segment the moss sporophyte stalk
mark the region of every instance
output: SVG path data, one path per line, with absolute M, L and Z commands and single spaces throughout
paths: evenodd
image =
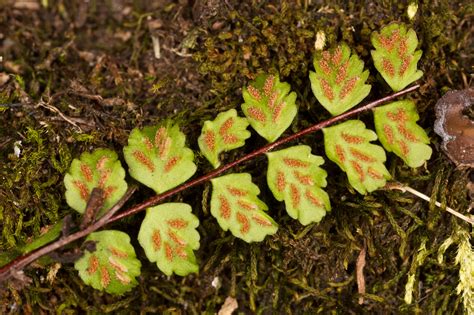
M 278 225 L 264 199 L 259 196 L 261 190 L 248 172 L 223 174 L 235 166 L 265 153 L 268 160 L 267 184 L 276 200 L 284 203 L 289 216 L 304 225 L 320 222 L 331 209 L 330 195 L 325 191 L 327 174 L 323 167 L 326 159 L 312 152 L 310 145 L 296 145 L 273 151 L 277 147 L 319 130 L 323 131 L 326 156 L 347 174 L 348 183 L 360 194 L 366 194 L 385 186 L 391 176 L 385 166 L 386 150 L 395 153 L 410 167 L 418 167 L 431 157 L 429 139 L 424 130 L 415 123 L 418 119 L 415 103 L 410 99 L 379 106 L 416 90 L 418 85 L 401 90 L 423 75 L 415 66 L 421 57 L 415 32 L 400 24 L 391 24 L 372 36 L 372 41 L 376 49 L 372 53 L 375 66 L 395 93 L 361 107 L 352 109 L 369 95 L 372 86 L 366 83 L 369 73 L 356 53 L 345 43 L 318 53 L 314 58 L 314 72 L 310 73 L 311 88 L 318 102 L 334 116 L 287 137 L 280 138 L 297 116 L 298 100 L 289 83 L 282 82 L 278 74 L 260 74 L 243 89 L 242 118 L 235 108 L 219 114 L 214 120 L 204 122 L 198 144 L 202 155 L 216 169 L 198 178 L 189 180 L 197 172 L 196 155 L 186 144 L 186 137 L 176 122 L 166 121 L 158 125 L 132 130 L 123 152 L 129 175 L 137 181 L 154 190 L 157 195 L 124 211 L 117 213 L 136 188 L 128 186 L 125 177 L 126 171 L 121 164 L 117 153 L 108 149 L 97 149 L 74 160 L 64 179 L 67 203 L 80 214 L 92 216 L 80 230 L 17 258 L 0 269 L 0 279 L 4 280 L 14 275 L 36 259 L 81 238 L 95 243 L 95 249 L 87 250 L 74 264 L 84 282 L 99 290 L 114 294 L 121 294 L 137 286 L 141 265 L 126 232 L 113 230 L 96 231 L 112 222 L 145 210 L 146 214 L 138 232 L 138 240 L 148 258 L 166 275 L 176 274 L 182 276 L 199 271 L 199 265 L 194 252 L 199 249 L 198 217 L 192 212 L 191 205 L 179 202 L 159 203 L 187 189 L 210 181 L 212 185 L 210 212 L 222 229 L 245 242 L 258 242 L 278 232 Z M 250 137 L 249 126 L 270 143 L 232 162 L 221 162 L 222 153 L 242 147 Z M 375 131 L 369 130 L 361 120 L 345 120 L 374 108 Z M 100 197 L 91 203 L 91 195 L 98 192 Z M 382 146 L 372 142 L 379 139 Z

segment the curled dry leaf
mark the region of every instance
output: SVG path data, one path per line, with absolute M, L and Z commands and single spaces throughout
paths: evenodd
M 238 307 L 238 303 L 236 299 L 230 296 L 228 296 L 225 301 L 218 313 L 218 315 L 231 315 Z
M 442 148 L 451 160 L 458 166 L 474 167 L 474 121 L 465 115 L 465 111 L 472 106 L 474 99 L 474 89 L 470 88 L 465 90 L 457 91 L 449 91 L 436 103 L 436 113 L 437 119 L 434 128 L 435 132 L 443 138 Z

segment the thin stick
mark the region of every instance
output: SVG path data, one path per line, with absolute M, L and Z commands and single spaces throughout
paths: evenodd
M 408 186 L 406 186 L 400 183 L 391 183 L 386 186 L 386 187 L 390 189 L 395 189 L 400 190 L 404 192 L 408 192 L 426 201 L 431 202 L 432 200 L 430 197 Z M 473 225 L 474 225 L 474 219 L 468 217 L 458 212 L 451 208 L 446 206 L 445 209 L 446 211 L 463 220 Z M 436 201 L 435 200 L 435 205 L 440 208 L 444 209 L 440 202 Z
M 364 268 L 366 264 L 366 246 L 365 243 L 360 252 L 356 262 L 356 275 L 358 290 L 359 296 L 360 294 L 358 301 L 361 306 L 364 302 L 364 296 L 366 292 L 366 284 L 364 274 Z
M 370 103 L 361 107 L 357 108 L 314 125 L 290 136 L 269 144 L 248 154 L 237 160 L 208 173 L 196 179 L 187 182 L 175 188 L 151 198 L 114 216 L 115 213 L 121 208 L 131 195 L 136 188 L 130 189 L 122 199 L 105 215 L 93 224 L 84 229 L 33 251 L 25 255 L 18 257 L 6 265 L 0 268 L 0 282 L 4 281 L 27 266 L 29 264 L 41 257 L 70 243 L 84 237 L 98 229 L 110 223 L 135 214 L 159 203 L 163 200 L 187 189 L 204 183 L 232 168 L 246 161 L 250 160 L 271 150 L 281 145 L 299 138 L 303 136 L 320 130 L 324 128 L 371 109 L 382 104 L 414 91 L 421 86 L 418 84 Z

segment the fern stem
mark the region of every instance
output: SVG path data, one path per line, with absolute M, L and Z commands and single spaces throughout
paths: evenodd
M 84 237 L 106 225 L 121 219 L 135 214 L 158 204 L 162 201 L 187 189 L 204 183 L 232 168 L 267 152 L 281 145 L 297 139 L 303 136 L 317 131 L 366 111 L 414 91 L 421 86 L 418 84 L 382 98 L 342 114 L 318 123 L 299 132 L 266 145 L 238 159 L 204 175 L 181 185 L 164 193 L 152 197 L 139 204 L 125 210 L 120 213 L 115 214 L 126 202 L 132 194 L 135 188 L 131 188 L 118 203 L 111 208 L 105 215 L 84 229 L 69 235 L 64 236 L 53 242 L 19 257 L 0 268 L 0 283 L 12 277 L 19 279 L 24 277 L 22 270 L 31 263 L 43 256 L 48 254 Z
M 200 177 L 185 183 L 175 188 L 161 194 L 152 197 L 147 200 L 120 213 L 111 218 L 110 222 L 114 222 L 121 219 L 142 211 L 159 203 L 163 200 L 190 188 L 204 183 L 220 175 L 226 171 L 236 166 L 274 149 L 279 146 L 297 139 L 308 134 L 313 133 L 333 124 L 337 123 L 390 101 L 401 96 L 409 93 L 417 89 L 421 86 L 418 84 L 370 103 L 324 121 L 318 123 L 289 136 L 268 144 L 230 163 L 224 165 Z

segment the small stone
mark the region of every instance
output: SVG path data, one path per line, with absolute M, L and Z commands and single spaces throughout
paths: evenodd
M 214 278 L 211 283 L 212 287 L 216 288 L 218 290 L 221 286 L 221 281 L 219 277 L 214 277 Z

